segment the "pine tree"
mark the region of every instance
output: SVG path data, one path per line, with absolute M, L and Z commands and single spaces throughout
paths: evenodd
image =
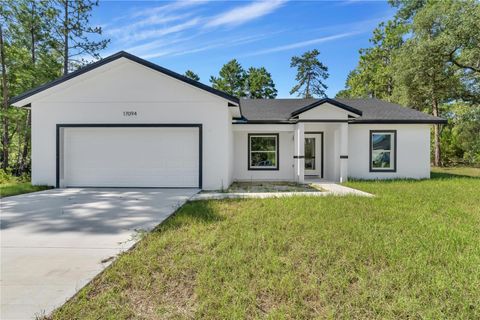
M 196 81 L 200 81 L 200 78 L 196 73 L 191 70 L 187 70 L 184 75 L 188 78 L 189 78 Z
M 294 67 L 297 68 L 297 74 L 295 79 L 298 83 L 291 89 L 290 94 L 298 93 L 296 95 L 306 98 L 311 98 L 315 96 L 326 97 L 325 91 L 328 86 L 323 82 L 329 77 L 328 68 L 323 63 L 319 61 L 318 57 L 321 53 L 316 49 L 306 52 L 300 57 L 296 56 L 292 57 L 290 67 Z

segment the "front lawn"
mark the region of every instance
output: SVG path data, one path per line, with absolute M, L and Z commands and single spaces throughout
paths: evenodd
M 188 203 L 154 232 L 147 234 L 135 249 L 123 255 L 74 298 L 52 314 L 54 319 L 124 319 L 129 318 L 164 319 L 202 318 L 225 319 L 263 318 L 277 319 L 290 318 L 435 319 L 445 318 L 466 319 L 480 318 L 480 178 L 457 176 L 451 173 L 434 173 L 433 179 L 421 181 L 350 182 L 346 185 L 378 195 L 374 198 L 356 197 L 302 197 L 271 199 L 208 201 Z
M 27 193 L 45 190 L 50 188 L 52 187 L 44 186 L 32 186 L 31 183 L 25 182 L 13 182 L 9 183 L 6 183 L 0 184 L 0 198 Z
M 480 177 L 480 168 L 470 167 L 433 167 L 432 170 L 432 177 L 448 177 L 452 175 L 468 177 L 468 176 L 473 177 Z

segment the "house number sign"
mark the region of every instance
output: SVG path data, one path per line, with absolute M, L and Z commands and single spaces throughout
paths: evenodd
M 137 116 L 137 111 L 124 111 L 123 114 L 123 116 L 128 117 Z

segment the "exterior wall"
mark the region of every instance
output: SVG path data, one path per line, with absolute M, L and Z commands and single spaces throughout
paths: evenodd
M 320 120 L 318 119 L 327 120 L 346 120 L 348 117 L 348 112 L 344 110 L 332 105 L 328 103 L 323 103 L 325 104 L 320 105 L 302 113 L 298 117 L 302 120 L 309 119 Z
M 417 178 L 430 178 L 430 125 L 416 124 L 348 124 L 348 176 L 353 178 L 366 179 Z M 243 181 L 256 180 L 294 180 L 295 176 L 293 155 L 294 151 L 293 133 L 294 125 L 234 125 L 234 166 L 233 180 Z M 280 142 L 279 149 L 279 160 L 280 166 L 278 171 L 248 171 L 248 133 L 279 133 Z M 369 148 L 370 130 L 397 130 L 397 157 L 396 172 L 369 172 Z M 324 179 L 332 181 L 340 181 L 340 141 L 341 136 L 340 127 L 343 123 L 305 123 L 305 132 L 324 132 Z
M 339 124 L 337 123 L 305 123 L 305 132 L 323 132 L 324 138 L 323 154 L 324 168 L 324 179 L 331 181 L 339 181 L 339 168 L 338 166 L 340 154 L 340 150 L 338 146 Z
M 294 180 L 294 163 L 293 154 L 294 150 L 293 133 L 293 125 L 276 125 L 238 124 L 233 126 L 234 140 L 234 171 L 233 176 L 234 180 L 239 181 L 261 180 L 268 181 L 290 181 Z M 279 133 L 279 170 L 248 170 L 248 133 Z
M 430 177 L 430 125 L 424 124 L 349 124 L 349 176 L 354 178 L 365 179 L 413 178 L 418 179 Z M 370 130 L 397 130 L 396 139 L 397 141 L 396 172 L 369 172 Z
M 56 185 L 56 124 L 77 123 L 81 124 L 98 123 L 132 124 L 139 123 L 194 123 L 203 125 L 203 189 L 219 189 L 223 186 L 227 187 L 231 181 L 231 155 L 227 150 L 231 150 L 231 115 L 224 99 L 150 69 L 127 59 L 120 59 L 80 76 L 42 93 L 41 98 L 32 103 L 32 184 Z M 123 111 L 136 111 L 138 116 L 128 117 L 123 115 Z M 128 153 L 128 144 L 124 149 Z
M 224 187 L 223 185 L 221 188 L 227 188 L 234 180 L 234 137 L 232 120 L 232 115 L 228 115 L 230 116 L 227 118 L 228 124 L 228 141 L 229 145 L 228 150 L 228 160 L 229 164 L 228 169 L 228 180 Z

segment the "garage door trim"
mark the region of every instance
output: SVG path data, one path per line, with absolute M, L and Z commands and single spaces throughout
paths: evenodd
M 120 128 L 124 127 L 133 128 L 151 128 L 161 127 L 174 128 L 198 128 L 199 146 L 199 183 L 198 188 L 202 188 L 203 173 L 202 170 L 203 167 L 202 162 L 203 157 L 202 155 L 203 145 L 203 141 L 202 134 L 203 128 L 202 124 L 181 123 L 155 124 L 148 124 L 144 123 L 136 124 L 110 124 L 57 124 L 56 127 L 56 188 L 60 188 L 60 132 L 62 128 L 76 127 L 77 128 Z

